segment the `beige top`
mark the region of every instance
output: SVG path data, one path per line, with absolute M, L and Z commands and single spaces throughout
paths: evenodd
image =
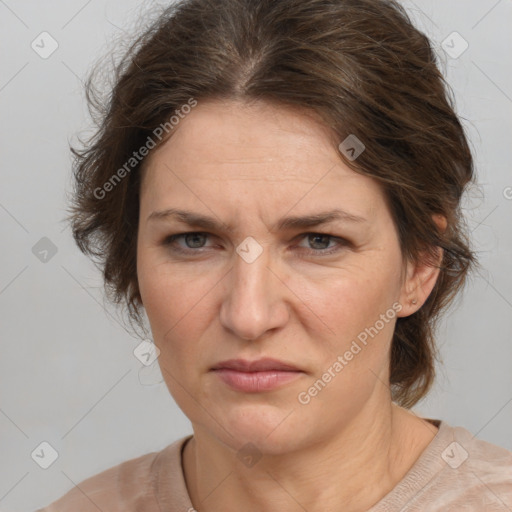
M 441 420 L 428 420 L 440 428 L 436 435 L 401 481 L 367 512 L 512 512 L 512 452 L 505 449 L 473 437 L 469 431 L 461 427 L 452 427 Z M 192 434 L 174 442 L 159 452 L 153 452 L 124 462 L 83 481 L 54 503 L 35 512 L 140 512 L 194 512 L 187 489 L 182 468 L 182 449 Z

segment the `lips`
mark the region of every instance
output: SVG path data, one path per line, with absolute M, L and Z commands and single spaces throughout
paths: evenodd
M 263 358 L 255 361 L 248 361 L 241 359 L 232 359 L 219 363 L 212 368 L 212 370 L 220 370 L 222 369 L 233 370 L 241 372 L 257 372 L 280 371 L 302 371 L 294 366 L 272 358 Z
M 251 393 L 259 393 L 271 391 L 278 389 L 300 378 L 304 375 L 303 371 L 292 365 L 275 359 L 267 358 L 263 358 L 255 361 L 248 361 L 240 359 L 227 360 L 216 365 L 211 369 L 216 376 L 232 389 L 238 392 Z

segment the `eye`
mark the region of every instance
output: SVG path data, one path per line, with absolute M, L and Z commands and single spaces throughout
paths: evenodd
M 186 249 L 191 249 L 194 253 L 194 249 L 198 249 L 202 248 L 205 239 L 208 235 L 208 233 L 196 232 L 189 232 L 187 233 L 177 234 L 169 236 L 164 240 L 163 245 L 167 246 L 171 246 L 172 250 L 177 252 L 186 253 L 191 252 Z M 176 246 L 175 242 L 180 239 L 183 239 L 187 245 L 187 247 Z
M 313 246 L 313 250 L 305 251 L 309 254 L 323 256 L 332 254 L 341 250 L 345 246 L 349 245 L 349 242 L 342 238 L 333 236 L 333 235 L 321 233 L 306 233 L 299 236 L 305 239 L 307 236 L 307 243 Z M 337 245 L 328 249 L 329 243 L 333 241 L 337 241 Z
M 207 238 L 210 236 L 209 233 L 199 232 L 188 232 L 184 233 L 171 235 L 165 238 L 162 245 L 169 247 L 173 252 L 185 254 L 200 253 L 205 251 L 198 250 L 208 248 L 205 245 Z M 305 251 L 308 255 L 321 256 L 329 255 L 339 251 L 344 247 L 350 245 L 350 242 L 342 238 L 323 233 L 305 233 L 298 236 L 302 239 L 307 239 L 308 244 L 314 248 Z M 177 240 L 183 240 L 186 246 L 178 245 Z M 330 242 L 337 241 L 337 245 L 329 247 Z

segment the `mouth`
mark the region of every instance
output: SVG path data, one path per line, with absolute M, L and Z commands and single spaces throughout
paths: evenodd
M 233 359 L 219 363 L 210 369 L 226 384 L 233 389 L 244 392 L 258 392 L 269 391 L 281 387 L 305 374 L 303 371 L 293 365 L 277 360 L 269 358 L 265 358 L 254 361 L 248 361 L 240 359 Z
M 254 372 L 277 371 L 301 371 L 300 369 L 290 364 L 271 358 L 262 358 L 262 359 L 251 361 L 240 359 L 232 359 L 221 362 L 212 367 L 212 370 L 219 370 L 223 369 L 232 370 L 243 372 Z

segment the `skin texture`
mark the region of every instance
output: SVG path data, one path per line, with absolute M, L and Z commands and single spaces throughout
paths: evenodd
M 397 484 L 435 435 L 437 428 L 391 402 L 388 367 L 390 346 L 396 317 L 389 321 L 307 405 L 296 398 L 314 384 L 361 333 L 397 303 L 402 306 L 397 316 L 408 316 L 421 307 L 434 286 L 439 270 L 428 266 L 402 262 L 397 233 L 381 187 L 370 178 L 354 172 L 343 163 L 327 129 L 316 117 L 295 110 L 259 102 L 248 104 L 232 101 L 200 101 L 175 129 L 172 137 L 152 152 L 146 162 L 141 189 L 137 265 L 140 293 L 160 355 L 159 363 L 169 391 L 193 425 L 194 437 L 186 446 L 183 454 L 185 477 L 194 507 L 201 512 L 240 510 L 323 511 L 327 510 L 362 511 L 373 505 Z M 297 366 L 304 373 L 276 390 L 247 394 L 230 388 L 209 368 L 229 358 L 257 359 L 269 356 Z M 362 222 L 339 221 L 307 229 L 273 230 L 282 216 L 309 214 L 339 208 L 367 219 Z M 146 220 L 153 211 L 178 208 L 213 217 L 225 226 L 218 231 L 185 225 L 174 219 Z M 250 235 L 264 251 L 249 264 L 235 250 Z M 241 462 L 236 453 L 251 442 L 261 457 L 251 468 Z M 209 233 L 204 237 L 174 240 L 173 246 L 163 244 L 167 236 L 189 232 Z M 330 237 L 308 237 L 306 233 L 322 233 Z M 172 247 L 188 250 L 188 255 L 172 251 Z M 337 246 L 337 253 L 321 255 Z

